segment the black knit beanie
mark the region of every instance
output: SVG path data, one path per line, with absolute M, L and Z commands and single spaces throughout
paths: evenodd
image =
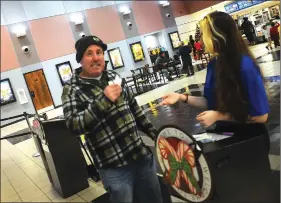
M 80 39 L 75 43 L 76 55 L 76 60 L 78 64 L 81 60 L 85 51 L 86 51 L 88 47 L 92 45 L 96 45 L 100 46 L 103 50 L 104 51 L 108 50 L 107 49 L 107 45 L 103 43 L 104 42 L 97 37 L 95 36 L 85 36 Z

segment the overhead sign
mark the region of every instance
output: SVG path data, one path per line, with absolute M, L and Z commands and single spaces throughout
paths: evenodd
M 254 5 L 262 3 L 266 1 L 267 0 L 252 0 L 252 4 Z
M 188 135 L 180 129 L 173 127 L 163 127 L 159 132 L 156 144 L 156 149 L 158 161 L 162 171 L 164 179 L 169 182 L 174 191 L 183 198 L 190 202 L 203 202 L 211 196 L 212 186 L 212 181 L 209 168 L 205 158 L 195 141 L 195 139 Z
M 235 1 L 231 3 L 224 6 L 225 10 L 227 13 L 231 13 L 247 8 L 251 7 L 251 6 L 259 4 L 265 2 L 265 0 L 249 0 L 247 1 Z
M 237 3 L 240 11 L 241 10 L 247 8 L 253 5 L 251 0 L 249 1 L 237 1 Z
M 224 6 L 225 7 L 225 11 L 228 13 L 231 13 L 239 10 L 238 4 L 235 2 L 232 3 Z

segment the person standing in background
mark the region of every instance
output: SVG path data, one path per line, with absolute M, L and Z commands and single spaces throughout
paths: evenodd
M 196 56 L 196 52 L 194 44 L 195 42 L 195 40 L 194 40 L 192 35 L 190 35 L 189 38 L 189 44 L 188 44 L 190 48 L 193 52 L 193 55 Z
M 144 145 L 138 130 L 145 132 L 152 140 L 156 140 L 157 131 L 146 117 L 126 85 L 118 84 L 120 77 L 113 71 L 106 70 L 106 64 L 104 58 L 104 53 L 107 49 L 107 45 L 102 42 L 97 36 L 85 36 L 77 41 L 75 45 L 76 53 L 76 61 L 82 65 L 82 71 L 78 74 L 74 74 L 72 78 L 67 82 L 63 89 L 62 98 L 63 109 L 66 125 L 70 131 L 77 135 L 85 134 L 86 143 L 95 165 L 101 177 L 102 182 L 110 197 L 110 202 L 115 203 L 123 202 L 158 203 L 162 203 L 162 199 L 160 186 L 156 171 L 156 161 L 152 153 L 148 147 Z M 109 84 L 112 82 L 116 84 Z
M 272 46 L 271 45 L 272 43 L 271 38 L 269 32 L 268 28 L 267 30 L 267 25 L 265 25 L 261 28 L 263 28 L 263 34 L 268 43 L 266 47 L 269 51 L 271 49 L 272 51 Z
M 184 45 L 184 42 L 181 42 L 181 47 L 179 49 L 179 53 L 181 57 L 182 60 L 184 73 L 187 73 L 188 76 L 193 75 L 194 75 L 194 70 L 192 64 L 192 59 L 190 55 L 190 54 L 192 51 L 188 46 Z
M 202 48 L 201 44 L 199 40 L 196 40 L 195 44 L 194 44 L 196 55 L 196 59 L 199 60 L 201 59 L 202 52 Z
M 279 29 L 280 25 L 281 24 L 277 23 L 271 22 L 270 35 L 271 38 L 274 43 L 276 49 L 277 46 L 280 46 L 280 40 L 278 27 Z
M 248 17 L 244 17 L 243 19 L 244 21 L 241 26 L 241 28 L 244 32 L 245 36 L 246 34 L 247 40 L 248 40 L 250 45 L 254 45 L 255 43 L 254 37 L 255 35 L 255 30 L 253 25 L 248 19 Z

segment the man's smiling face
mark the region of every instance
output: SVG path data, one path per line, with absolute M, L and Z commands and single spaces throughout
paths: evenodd
M 104 53 L 103 49 L 99 46 L 95 45 L 90 45 L 84 53 L 82 60 L 80 62 L 82 66 L 82 75 L 86 77 L 99 77 L 102 73 L 104 70 L 105 66 Z

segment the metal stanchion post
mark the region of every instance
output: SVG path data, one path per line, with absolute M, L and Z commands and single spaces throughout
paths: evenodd
M 34 136 L 33 133 L 30 122 L 29 123 L 29 118 L 27 113 L 25 112 L 23 112 L 25 118 L 28 125 L 30 131 L 32 135 L 33 136 Z M 38 157 L 41 155 L 39 154 L 41 153 L 37 152 L 33 154 L 32 157 Z

